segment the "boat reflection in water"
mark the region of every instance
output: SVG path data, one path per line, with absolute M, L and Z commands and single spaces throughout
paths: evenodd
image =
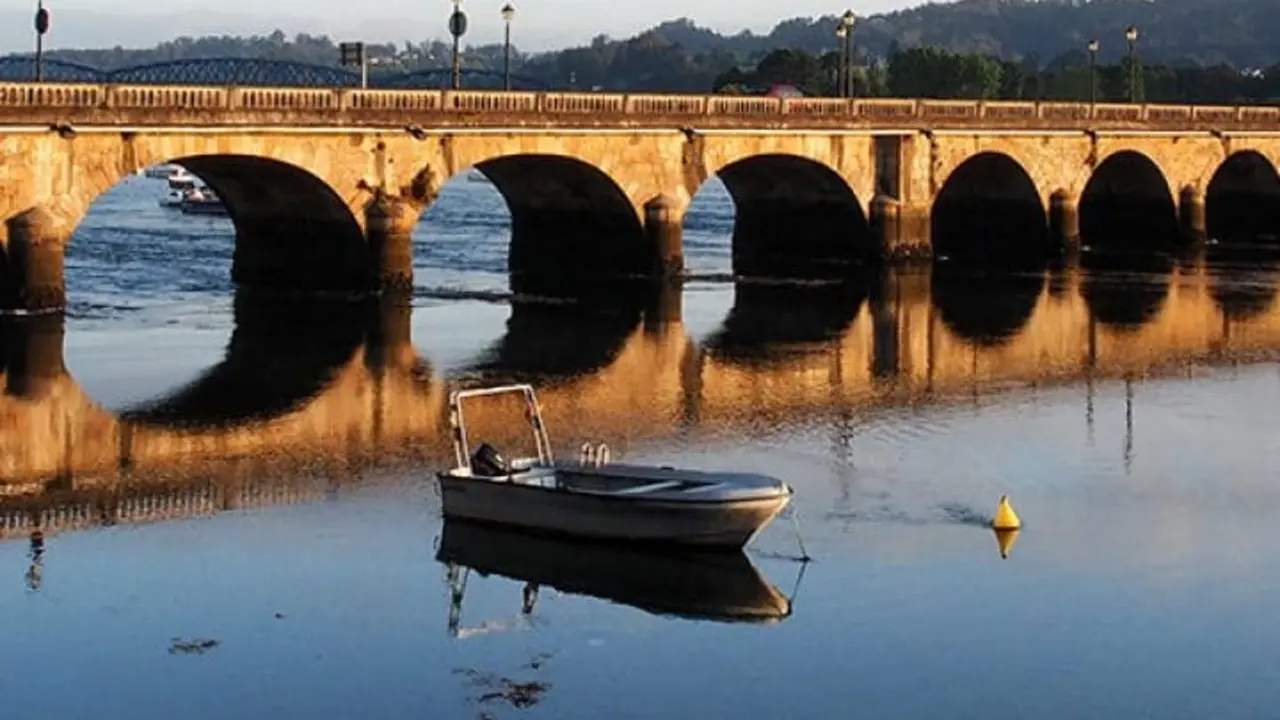
M 449 519 L 444 521 L 436 559 L 448 567 L 451 590 L 449 632 L 458 638 L 506 628 L 489 623 L 479 628 L 464 628 L 461 624 L 461 608 L 468 572 L 498 575 L 524 584 L 521 616 L 532 616 L 539 589 L 544 585 L 566 593 L 590 596 L 660 615 L 725 622 L 770 623 L 782 621 L 792 613 L 792 600 L 765 579 L 744 552 L 712 552 L 702 551 L 664 552 L 618 544 L 589 543 L 526 533 L 493 526 Z

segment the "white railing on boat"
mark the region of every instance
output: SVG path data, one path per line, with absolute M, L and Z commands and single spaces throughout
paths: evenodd
M 481 397 L 508 394 L 521 394 L 524 398 L 526 420 L 530 423 L 537 453 L 537 461 L 539 465 L 549 466 L 553 464 L 553 457 L 549 439 L 533 387 L 528 384 L 515 384 L 486 388 L 481 388 L 453 391 L 449 398 L 449 418 L 452 431 L 456 465 L 456 469 L 470 468 L 470 453 L 462 401 Z

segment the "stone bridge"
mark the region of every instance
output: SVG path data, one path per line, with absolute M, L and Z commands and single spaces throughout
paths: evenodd
M 231 275 L 242 285 L 329 291 L 406 290 L 412 283 L 410 231 L 447 181 L 468 168 L 477 168 L 495 182 L 514 219 L 509 261 L 514 290 L 579 291 L 593 280 L 678 274 L 682 267 L 681 222 L 694 194 L 712 174 L 723 179 L 736 204 L 733 267 L 740 276 L 847 277 L 855 265 L 935 255 L 991 262 L 1035 261 L 1075 249 L 1164 251 L 1208 233 L 1223 240 L 1273 238 L 1280 223 L 1280 108 L 866 99 L 777 98 L 586 93 L 0 83 L 0 269 L 6 305 L 33 309 L 63 306 L 62 255 L 70 234 L 98 195 L 141 166 L 178 161 L 206 180 L 228 205 L 238 236 Z
M 38 523 L 47 530 L 164 517 L 311 498 L 379 474 L 359 471 L 389 465 L 419 474 L 453 461 L 444 419 L 447 391 L 478 379 L 527 379 L 536 383 L 558 453 L 573 453 L 583 439 L 608 441 L 617 455 L 643 453 L 653 442 L 679 435 L 707 440 L 756 428 L 763 419 L 806 417 L 818 422 L 837 413 L 898 405 L 965 403 L 1008 387 L 1183 372 L 1193 363 L 1247 361 L 1280 353 L 1280 309 L 1275 271 L 1239 271 L 1229 277 L 1186 266 L 1158 284 L 1106 281 L 1074 271 L 1034 274 L 991 287 L 979 298 L 967 290 L 972 279 L 930 272 L 895 274 L 869 285 L 837 285 L 815 289 L 745 283 L 737 287 L 734 305 L 716 332 L 696 342 L 684 329 L 676 302 L 651 304 L 666 310 L 602 315 L 555 305 L 516 305 L 504 335 L 465 367 L 444 375 L 424 361 L 409 340 L 409 309 L 398 303 L 347 304 L 347 312 L 306 302 L 287 310 L 238 298 L 237 323 L 223 362 L 189 384 L 140 407 L 110 413 L 87 396 L 62 364 L 62 319 L 56 315 L 0 326 L 5 354 L 0 424 L 0 536 L 23 532 Z M 469 426 L 505 447 L 514 447 L 517 429 L 481 404 Z

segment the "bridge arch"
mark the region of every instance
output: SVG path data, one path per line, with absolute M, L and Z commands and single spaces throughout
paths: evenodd
M 1002 152 L 984 151 L 968 157 L 946 177 L 934 201 L 931 213 L 932 240 L 935 256 L 952 260 L 1024 266 L 1043 262 L 1049 254 L 1048 220 L 1040 191 L 1035 182 L 1018 160 Z
M 1107 156 L 1096 165 L 1082 192 L 1079 204 L 1081 242 L 1091 250 L 1110 253 L 1149 253 L 1171 249 L 1179 235 L 1179 218 L 1170 184 L 1160 166 L 1147 155 L 1135 150 L 1128 149 L 1117 151 Z
M 1263 243 L 1275 244 L 1280 235 L 1280 174 L 1270 159 L 1255 150 L 1242 150 L 1229 155 L 1216 169 L 1208 183 L 1205 196 L 1206 228 L 1208 236 L 1229 245 Z
M 657 250 L 648 242 L 634 201 L 611 175 L 590 161 L 565 154 L 517 151 L 499 154 L 455 155 L 451 168 L 461 166 L 460 170 L 440 179 L 441 184 L 475 171 L 491 182 L 503 199 L 511 216 L 511 235 L 506 262 L 513 292 L 557 295 L 606 289 L 619 278 L 647 276 L 655 267 Z M 439 194 L 436 189 L 429 197 L 433 203 Z M 431 175 L 431 167 L 419 174 Z
M 92 206 L 102 195 L 142 168 L 166 162 L 180 162 L 219 195 L 235 228 L 236 241 L 230 276 L 240 285 L 302 291 L 365 291 L 377 289 L 380 271 L 375 249 L 365 236 L 365 208 L 373 197 L 362 180 L 370 149 L 342 143 L 329 153 L 316 152 L 320 140 L 332 145 L 332 138 L 298 136 L 282 142 L 256 134 L 228 135 L 200 133 L 131 135 L 79 134 L 69 129 L 61 138 L 59 133 L 23 138 L 33 152 L 47 152 L 74 158 L 74 172 L 35 174 L 44 182 L 16 182 L 10 195 L 0 197 L 0 245 L 4 246 L 4 277 L 0 279 L 5 305 L 35 309 L 65 307 L 63 256 Z M 157 200 L 167 191 L 163 183 L 154 184 Z
M 825 162 L 798 154 L 770 152 L 742 157 L 718 166 L 705 167 L 720 178 L 732 199 L 735 211 L 732 241 L 732 267 L 735 275 L 764 277 L 848 278 L 857 266 L 875 263 L 882 253 L 873 239 L 864 203 L 842 175 Z
M 232 266 L 232 279 L 240 285 L 301 290 L 365 290 L 375 283 L 376 269 L 359 220 L 343 198 L 325 180 L 296 164 L 253 155 L 212 154 L 177 157 L 173 160 L 204 180 L 221 198 L 236 229 L 235 255 Z

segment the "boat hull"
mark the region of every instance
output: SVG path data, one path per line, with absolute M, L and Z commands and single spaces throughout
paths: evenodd
M 493 523 L 557 535 L 608 541 L 734 549 L 742 548 L 785 507 L 790 498 L 788 494 L 743 500 L 699 502 L 643 499 L 581 493 L 503 482 L 462 478 L 442 474 L 438 476 L 441 490 L 443 515 L 447 518 Z

